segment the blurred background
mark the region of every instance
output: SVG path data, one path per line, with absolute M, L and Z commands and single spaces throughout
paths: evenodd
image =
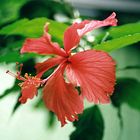
M 9 70 L 15 72 L 15 62 L 19 61 L 20 57 L 15 52 L 19 53 L 19 51 L 25 38 L 21 36 L 17 35 L 9 35 L 11 36 L 0 35 L 0 139 L 3 140 L 47 140 L 49 139 L 54 140 L 60 139 L 61 140 L 69 140 L 69 137 L 75 129 L 72 123 L 67 124 L 65 127 L 61 128 L 59 123 L 53 113 L 49 112 L 44 106 L 41 99 L 41 94 L 33 100 L 29 100 L 25 105 L 21 105 L 16 101 L 19 97 L 20 93 L 20 89 L 17 85 L 17 81 L 12 77 L 6 74 L 6 70 Z M 39 17 L 46 17 L 50 19 L 69 24 L 74 20 L 91 19 L 96 19 L 100 20 L 110 15 L 113 11 L 117 13 L 118 23 L 120 25 L 129 23 L 138 22 L 140 18 L 140 0 L 75 0 L 14 0 L 0 0 L 0 29 L 20 19 L 26 18 L 31 19 Z M 112 97 L 112 104 L 106 105 L 99 105 L 100 110 L 103 118 L 104 123 L 104 127 L 103 140 L 140 140 L 140 99 L 139 95 L 136 97 L 130 97 L 135 103 L 124 103 L 120 105 L 120 101 L 116 100 L 116 96 Z M 135 44 L 135 45 L 118 50 L 110 53 L 117 63 L 117 71 L 118 87 L 116 86 L 115 92 L 135 92 L 140 95 L 140 88 L 139 84 L 140 78 L 140 52 L 139 43 Z M 24 63 L 23 72 L 35 73 L 35 70 L 31 67 L 33 67 L 36 61 L 44 59 L 42 58 L 35 59 L 33 58 L 27 59 L 27 58 L 22 61 Z M 93 105 L 91 104 L 85 103 L 87 108 Z M 98 34 L 103 32 L 102 30 L 98 30 L 98 32 L 94 32 Z M 91 140 L 100 140 L 93 137 Z M 81 140 L 80 138 L 76 140 Z M 15 53 L 13 56 L 12 53 Z M 134 86 L 139 85 L 136 87 Z

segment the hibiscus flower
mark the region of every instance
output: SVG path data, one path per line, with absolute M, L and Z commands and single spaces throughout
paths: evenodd
M 116 14 L 112 13 L 109 17 L 102 21 L 96 20 L 85 20 L 80 23 L 75 23 L 70 26 L 65 30 L 64 35 L 64 49 L 60 47 L 58 43 L 52 42 L 50 34 L 48 32 L 48 24 L 47 22 L 44 28 L 44 33 L 42 37 L 35 39 L 26 39 L 21 50 L 21 53 L 32 52 L 40 54 L 45 55 L 53 54 L 55 56 L 41 63 L 37 63 L 35 67 L 37 71 L 37 75 L 36 75 L 35 79 L 40 82 L 33 87 L 30 87 L 31 83 L 27 84 L 24 82 L 21 87 L 27 87 L 28 92 L 30 92 L 29 97 L 30 99 L 30 94 L 35 95 L 32 93 L 35 93 L 40 84 L 40 83 L 44 84 L 43 93 L 43 99 L 47 108 L 53 112 L 57 115 L 59 122 L 60 120 L 63 127 L 68 121 L 74 121 L 78 119 L 78 114 L 82 113 L 83 109 L 83 99 L 86 98 L 89 102 L 93 102 L 94 104 L 103 103 L 110 103 L 110 98 L 109 96 L 113 93 L 115 81 L 115 63 L 111 56 L 107 53 L 103 51 L 95 50 L 87 50 L 82 52 L 78 52 L 74 54 L 72 52 L 78 45 L 80 41 L 81 37 L 87 33 L 97 28 L 105 26 L 116 26 L 118 20 L 115 18 Z M 41 81 L 40 79 L 45 72 L 56 65 L 57 67 L 51 75 L 45 79 Z M 80 94 L 78 91 L 76 87 L 80 87 Z M 29 78 L 31 82 L 33 78 Z M 24 91 L 22 95 L 24 97 Z M 25 94 L 27 95 L 27 91 Z

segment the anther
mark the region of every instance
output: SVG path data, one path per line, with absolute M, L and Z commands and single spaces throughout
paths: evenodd
M 6 73 L 9 73 L 9 70 L 7 70 Z

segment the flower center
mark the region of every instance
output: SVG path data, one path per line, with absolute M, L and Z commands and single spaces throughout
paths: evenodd
M 66 58 L 66 62 L 67 64 L 71 63 L 70 56 L 71 58 L 71 54 L 69 54 L 69 55 L 64 58 Z

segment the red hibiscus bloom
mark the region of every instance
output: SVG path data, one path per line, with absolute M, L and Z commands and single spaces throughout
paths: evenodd
M 35 77 L 41 78 L 44 72 L 45 72 L 52 67 L 58 65 L 57 69 L 46 79 L 43 80 L 45 85 L 43 91 L 43 99 L 47 108 L 48 108 L 55 113 L 60 121 L 62 126 L 66 124 L 66 121 L 73 121 L 78 119 L 77 114 L 82 113 L 83 109 L 83 98 L 86 98 L 87 100 L 96 104 L 99 103 L 109 103 L 110 99 L 109 97 L 112 93 L 114 88 L 115 80 L 115 63 L 111 57 L 106 52 L 94 50 L 89 50 L 72 54 L 71 51 L 78 46 L 81 37 L 87 33 L 97 28 L 104 26 L 115 26 L 117 22 L 116 17 L 115 19 L 116 14 L 112 13 L 108 18 L 102 21 L 94 20 L 86 20 L 80 23 L 75 23 L 66 29 L 64 36 L 64 49 L 60 48 L 58 44 L 51 41 L 51 37 L 48 32 L 48 24 L 45 25 L 44 31 L 44 35 L 37 39 L 26 39 L 26 40 L 21 50 L 21 53 L 30 52 L 34 52 L 40 54 L 54 54 L 56 57 L 48 59 L 44 62 L 36 64 L 37 76 Z M 30 83 L 29 85 L 25 82 L 21 85 L 24 87 L 28 86 L 27 90 L 30 90 Z M 75 86 L 80 86 L 81 91 L 80 96 Z M 36 93 L 36 88 L 39 84 L 35 84 L 34 89 Z

